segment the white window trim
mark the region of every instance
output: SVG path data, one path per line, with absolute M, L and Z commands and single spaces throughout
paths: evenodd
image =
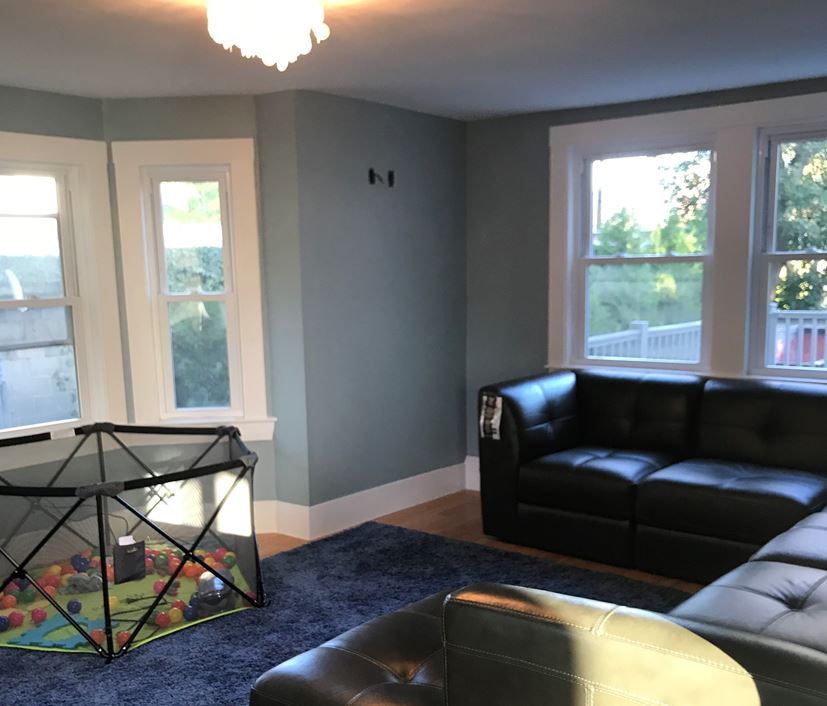
M 711 144 L 716 155 L 715 211 L 711 230 L 715 233 L 714 268 L 705 287 L 705 308 L 706 360 L 695 371 L 717 376 L 782 378 L 801 377 L 827 383 L 827 372 L 823 377 L 814 371 L 794 371 L 754 368 L 750 344 L 764 346 L 750 318 L 756 315 L 753 293 L 753 262 L 756 243 L 757 183 L 760 136 L 767 130 L 790 132 L 806 129 L 827 112 L 827 94 L 812 95 L 555 127 L 550 128 L 549 292 L 548 309 L 548 367 L 628 367 L 647 370 L 693 370 L 693 366 L 647 361 L 603 361 L 575 356 L 574 297 L 576 290 L 574 271 L 581 203 L 578 195 L 581 166 L 587 156 L 657 150 L 683 144 Z
M 0 161 L 63 175 L 71 204 L 70 208 L 73 255 L 71 259 L 77 275 L 77 300 L 75 342 L 81 417 L 76 420 L 27 426 L 0 432 L 0 439 L 46 432 L 58 433 L 95 421 L 126 422 L 127 417 L 115 266 L 115 258 L 109 197 L 108 160 L 106 143 L 98 141 L 0 132 Z
M 250 139 L 114 142 L 112 146 L 118 203 L 126 317 L 131 374 L 134 422 L 141 424 L 214 425 L 222 422 L 239 426 L 246 440 L 272 440 L 275 420 L 267 415 L 263 322 L 255 168 L 254 142 Z M 240 372 L 239 407 L 234 409 L 217 411 L 195 411 L 191 414 L 172 413 L 165 398 L 165 369 L 154 302 L 156 260 L 151 199 L 145 199 L 147 169 L 178 168 L 227 168 L 229 175 L 229 215 L 233 235 L 232 280 L 236 287 Z

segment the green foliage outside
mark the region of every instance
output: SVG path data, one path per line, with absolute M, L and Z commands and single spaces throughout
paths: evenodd
M 696 321 L 701 318 L 703 267 L 702 263 L 677 263 L 667 264 L 648 263 L 623 265 L 592 265 L 589 269 L 589 336 L 628 330 L 632 321 L 643 320 L 654 326 Z M 699 254 L 706 250 L 708 231 L 708 211 L 709 177 L 701 165 L 710 158 L 708 152 L 699 152 L 664 175 L 663 183 L 672 207 L 665 223 L 650 231 L 643 230 L 632 213 L 625 209 L 614 214 L 603 223 L 594 239 L 593 251 L 596 256 L 629 256 Z

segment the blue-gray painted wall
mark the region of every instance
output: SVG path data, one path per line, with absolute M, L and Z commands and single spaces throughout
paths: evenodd
M 0 86 L 0 130 L 14 132 L 98 140 L 103 139 L 103 117 L 99 100 L 17 88 Z
M 458 122 L 366 102 L 307 92 L 296 93 L 301 251 L 301 283 L 304 323 L 311 505 L 463 461 L 465 456 L 465 312 L 464 125 Z M 370 166 L 383 173 L 395 169 L 396 187 L 368 183 Z

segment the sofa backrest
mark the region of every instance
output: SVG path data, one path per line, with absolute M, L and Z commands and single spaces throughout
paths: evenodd
M 754 380 L 711 380 L 706 381 L 700 418 L 698 454 L 705 457 L 805 470 L 827 474 L 827 387 L 814 384 L 777 382 Z
M 690 455 L 694 446 L 704 380 L 698 376 L 682 374 L 645 374 L 630 372 L 586 370 L 577 372 L 577 399 L 581 441 L 585 444 L 622 448 L 670 452 L 680 455 Z

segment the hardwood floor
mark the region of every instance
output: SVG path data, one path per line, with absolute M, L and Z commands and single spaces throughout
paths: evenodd
M 679 580 L 657 576 L 634 570 L 605 565 L 536 549 L 509 544 L 487 536 L 483 533 L 480 510 L 479 493 L 474 491 L 462 491 L 448 496 L 379 518 L 377 521 L 393 525 L 522 553 L 563 563 L 609 573 L 619 574 L 634 579 L 689 592 L 696 592 L 701 586 Z M 258 535 L 262 556 L 269 556 L 305 544 L 303 540 L 276 534 Z

